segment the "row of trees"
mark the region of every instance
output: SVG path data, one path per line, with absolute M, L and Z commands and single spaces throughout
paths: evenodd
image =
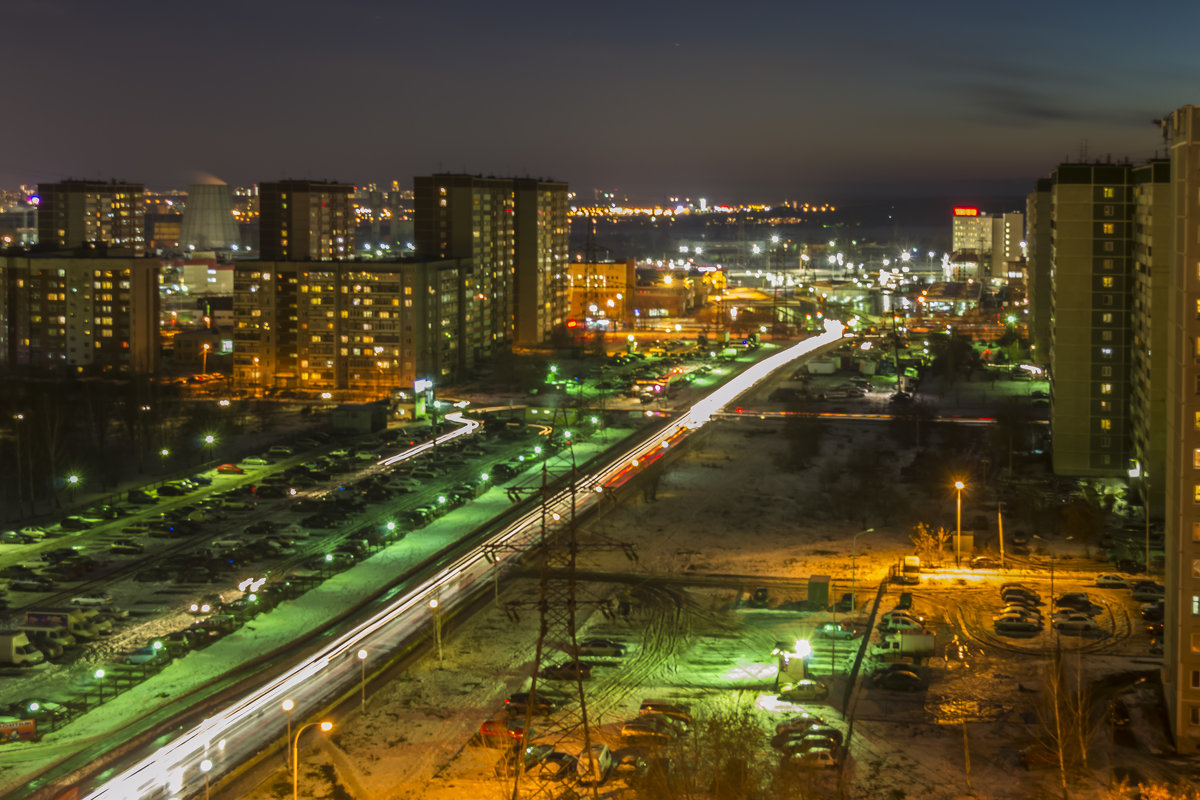
M 220 447 L 242 429 L 272 425 L 280 413 L 278 404 L 244 400 L 221 406 L 212 399 L 191 399 L 183 388 L 140 378 L 123 381 L 77 380 L 12 380 L 0 382 L 0 507 L 6 520 L 13 521 L 38 515 L 61 505 L 69 476 L 75 475 L 82 489 L 103 492 L 137 475 L 151 475 L 220 455 Z M 205 436 L 213 436 L 213 444 L 207 444 Z

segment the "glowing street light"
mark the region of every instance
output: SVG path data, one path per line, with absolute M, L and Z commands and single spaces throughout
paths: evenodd
M 200 769 L 205 778 L 205 796 L 206 800 L 209 800 L 210 796 L 210 781 L 209 774 L 214 763 L 209 759 L 205 759 L 200 762 Z
M 282 709 L 287 713 L 287 741 L 290 743 L 292 739 L 291 733 L 292 727 L 292 711 L 294 708 L 294 701 L 290 699 L 285 699 L 282 703 Z M 285 760 L 287 760 L 287 765 L 290 769 L 292 765 L 290 757 L 290 750 L 285 753 Z
M 299 773 L 298 750 L 298 745 L 300 737 L 307 728 L 319 725 L 321 731 L 327 733 L 332 729 L 333 723 L 326 721 L 316 722 L 308 723 L 300 727 L 292 743 L 292 760 L 294 765 L 293 774 L 293 800 L 298 800 L 298 777 Z
M 436 647 L 439 663 L 443 658 L 443 652 L 441 632 L 441 617 L 440 606 L 437 598 L 432 598 L 429 602 L 429 606 L 433 613 L 433 617 Z
M 954 487 L 956 491 L 956 534 L 955 545 L 956 567 L 960 566 L 961 546 L 961 508 L 962 492 L 965 487 L 965 483 L 959 480 L 954 483 Z

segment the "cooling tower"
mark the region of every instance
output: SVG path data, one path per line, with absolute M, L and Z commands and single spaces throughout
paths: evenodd
M 189 187 L 186 209 L 183 216 L 180 246 L 186 250 L 191 246 L 200 251 L 230 250 L 231 246 L 239 242 L 239 231 L 232 214 L 233 202 L 231 189 L 226 183 L 214 184 L 194 184 Z

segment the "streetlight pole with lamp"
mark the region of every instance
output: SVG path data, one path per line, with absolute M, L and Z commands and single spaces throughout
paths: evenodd
M 365 663 L 368 653 L 364 648 L 357 651 L 357 657 L 360 662 L 361 671 L 360 684 L 361 711 L 365 713 Z
M 292 729 L 292 711 L 294 708 L 294 701 L 290 699 L 285 699 L 282 704 L 282 709 L 287 713 L 287 742 L 290 744 L 292 737 L 291 733 Z M 285 754 L 285 760 L 290 770 L 292 767 L 292 763 L 290 757 L 290 748 Z
M 956 529 L 955 546 L 956 568 L 960 566 L 961 550 L 961 530 L 962 492 L 965 487 L 965 483 L 960 479 L 953 484 L 956 491 Z
M 202 375 L 207 375 L 207 359 L 211 347 L 209 343 L 202 343 Z
M 299 772 L 298 749 L 298 745 L 300 737 L 307 728 L 319 725 L 321 732 L 329 732 L 333 726 L 332 722 L 326 721 L 306 723 L 299 728 L 292 743 L 293 781 L 293 800 L 298 800 L 298 778 Z
M 209 800 L 210 796 L 210 779 L 209 774 L 214 763 L 209 759 L 205 759 L 200 762 L 200 771 L 204 774 L 205 782 L 205 796 L 206 800 Z
M 441 632 L 441 617 L 440 606 L 437 598 L 432 598 L 429 602 L 429 606 L 433 613 L 433 619 L 436 645 L 439 663 L 443 658 L 443 652 Z
M 854 534 L 852 538 L 852 568 L 851 591 L 851 615 L 855 614 L 857 606 L 855 593 L 856 589 L 856 545 L 858 536 L 864 534 L 873 532 L 875 528 L 869 528 Z

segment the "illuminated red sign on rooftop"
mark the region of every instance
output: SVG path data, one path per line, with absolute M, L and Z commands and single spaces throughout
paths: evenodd
M 979 216 L 979 209 L 975 207 L 953 207 L 953 213 L 955 217 L 975 217 Z

